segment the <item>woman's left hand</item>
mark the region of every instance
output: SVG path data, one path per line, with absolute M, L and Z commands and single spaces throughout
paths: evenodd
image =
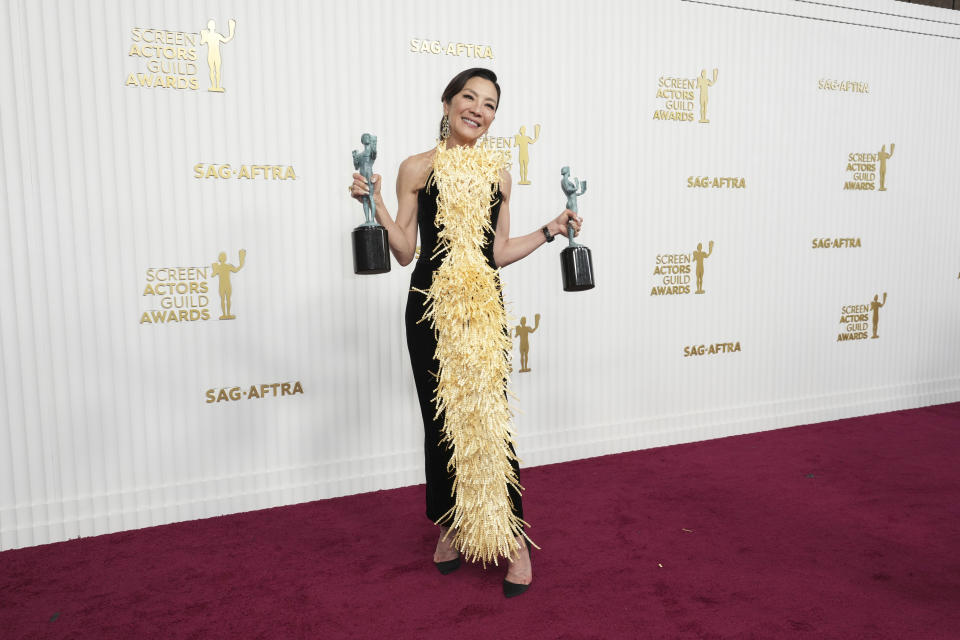
M 558 235 L 567 236 L 567 225 L 569 221 L 572 225 L 575 232 L 574 236 L 579 235 L 583 220 L 571 210 L 567 209 L 547 225 L 549 232 L 553 235 Z

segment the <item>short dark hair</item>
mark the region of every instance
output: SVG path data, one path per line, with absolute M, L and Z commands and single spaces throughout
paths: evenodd
M 497 108 L 499 105 L 501 90 L 497 80 L 497 76 L 492 70 L 484 68 L 471 68 L 461 72 L 452 78 L 443 92 L 441 98 L 442 102 L 449 104 L 454 96 L 460 92 L 471 78 L 476 77 L 481 77 L 490 81 L 495 87 L 497 94 Z

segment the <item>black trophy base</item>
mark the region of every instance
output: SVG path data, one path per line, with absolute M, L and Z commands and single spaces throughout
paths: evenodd
M 362 275 L 369 275 L 390 272 L 391 266 L 387 230 L 381 225 L 369 226 L 362 225 L 355 228 L 352 233 L 354 270 L 355 274 Z
M 580 245 L 566 247 L 560 254 L 564 291 L 582 291 L 592 289 L 595 285 L 591 250 L 585 246 Z

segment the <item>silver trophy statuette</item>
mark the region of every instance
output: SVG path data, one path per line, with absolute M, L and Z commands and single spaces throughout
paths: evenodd
M 591 250 L 587 247 L 574 241 L 575 234 L 572 223 L 568 220 L 567 231 L 569 245 L 560 253 L 563 283 L 564 291 L 581 291 L 591 289 L 595 286 Z M 587 186 L 586 181 L 579 181 L 575 178 L 571 179 L 569 167 L 561 168 L 561 187 L 566 197 L 566 208 L 578 214 L 577 198 L 585 193 Z
M 362 199 L 365 222 L 352 231 L 354 272 L 361 275 L 376 274 L 390 271 L 391 265 L 387 230 L 376 222 L 376 207 L 373 197 L 373 166 L 377 153 L 377 137 L 369 133 L 365 133 L 361 136 L 362 150 L 352 151 L 354 168 L 366 179 L 370 193 Z

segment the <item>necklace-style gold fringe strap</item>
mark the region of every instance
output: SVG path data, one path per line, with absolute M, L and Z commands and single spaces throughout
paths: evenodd
M 454 471 L 454 507 L 437 521 L 453 528 L 452 544 L 469 560 L 497 564 L 498 557 L 511 558 L 517 551 L 516 535 L 524 535 L 525 522 L 513 512 L 508 487 L 522 490 L 510 461 L 517 459 L 512 449 L 513 435 L 507 398 L 509 375 L 509 355 L 512 349 L 498 272 L 490 266 L 483 254 L 486 232 L 491 231 L 490 206 L 509 156 L 501 150 L 455 147 L 447 149 L 440 143 L 433 164 L 433 181 L 438 187 L 436 223 L 438 230 L 437 254 L 444 257 L 426 294 L 424 319 L 429 319 L 437 335 L 436 359 L 440 362 L 435 400 L 437 417 L 444 412 L 443 445 L 452 446 L 450 470 Z

